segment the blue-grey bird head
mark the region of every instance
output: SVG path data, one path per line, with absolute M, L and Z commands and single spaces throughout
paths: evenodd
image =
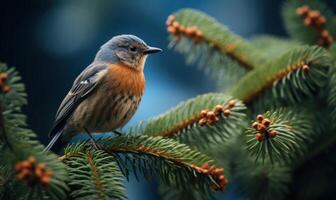
M 121 63 L 129 67 L 139 70 L 143 70 L 144 64 L 148 54 L 156 53 L 162 51 L 161 49 L 147 45 L 144 41 L 137 37 L 133 35 L 119 35 L 114 37 L 107 42 L 103 45 L 101 47 L 97 54 L 96 53 L 95 61 L 98 61 L 112 63 Z

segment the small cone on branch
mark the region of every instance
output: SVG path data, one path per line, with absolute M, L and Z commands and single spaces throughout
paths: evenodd
M 258 141 L 261 142 L 264 138 L 264 137 L 261 133 L 257 133 L 255 136 Z
M 271 124 L 271 121 L 267 118 L 266 118 L 262 120 L 262 124 L 267 127 Z
M 15 164 L 16 177 L 18 180 L 26 182 L 29 185 L 33 185 L 37 183 L 41 183 L 42 185 L 47 186 L 50 184 L 51 179 L 53 175 L 52 171 L 48 170 L 45 163 L 39 163 L 37 164 L 36 158 L 32 156 L 31 156 L 26 160 L 22 161 Z
M 308 73 L 309 71 L 309 66 L 308 65 L 304 65 L 302 68 L 304 73 Z
M 264 118 L 264 116 L 260 114 L 256 116 L 258 117 L 257 118 L 258 122 L 262 122 L 262 121 Z
M 297 8 L 296 13 L 301 16 L 303 16 L 307 15 L 310 9 L 308 6 L 304 5 L 304 6 Z
M 214 110 L 216 111 L 214 111 L 216 115 L 218 115 L 222 113 L 224 108 L 222 105 L 216 105 Z
M 225 109 L 223 113 L 224 113 L 224 116 L 228 117 L 231 113 L 229 109 Z
M 235 105 L 235 101 L 234 100 L 230 100 L 228 104 L 229 109 L 230 108 L 233 108 Z

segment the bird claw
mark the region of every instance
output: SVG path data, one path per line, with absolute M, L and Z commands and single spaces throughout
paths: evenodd
M 99 144 L 95 141 L 91 139 L 89 142 L 91 146 L 92 145 L 96 150 L 104 150 L 103 146 Z

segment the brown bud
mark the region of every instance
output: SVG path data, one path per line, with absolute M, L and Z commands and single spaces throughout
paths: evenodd
M 301 16 L 304 16 L 308 14 L 309 10 L 310 10 L 308 6 L 304 6 L 300 7 L 296 9 L 296 13 Z
M 257 130 L 259 123 L 258 122 L 254 122 L 252 125 L 253 128 Z
M 167 29 L 168 32 L 174 34 L 177 32 L 175 27 L 171 26 L 168 26 Z
M 198 29 L 196 26 L 192 26 L 191 25 L 190 30 L 193 34 L 197 34 L 196 33 Z
M 221 105 L 216 105 L 214 110 L 216 111 L 214 111 L 216 115 L 218 115 L 223 112 L 224 107 Z
M 228 117 L 231 113 L 229 109 L 225 109 L 223 113 L 224 115 L 224 116 Z
M 324 25 L 326 22 L 326 18 L 324 16 L 320 16 L 318 19 L 318 23 L 321 25 Z
M 22 168 L 31 168 L 32 167 L 30 163 L 31 162 L 29 162 L 26 160 L 25 160 L 21 162 Z
M 271 124 L 271 121 L 267 118 L 265 118 L 262 122 L 263 125 L 267 127 Z
M 201 118 L 198 123 L 200 126 L 203 126 L 207 124 L 207 119 L 205 118 Z
M 202 167 L 204 169 L 209 169 L 210 167 L 209 162 L 208 164 L 207 162 L 203 164 Z
M 44 175 L 42 174 L 44 174 L 42 169 L 40 168 L 35 168 L 35 175 L 40 178 Z
M 230 100 L 228 103 L 228 108 L 233 108 L 234 107 L 236 102 L 234 101 L 236 100 Z
M 44 163 L 40 163 L 36 166 L 42 170 L 46 170 L 46 164 Z
M 224 175 L 220 175 L 218 179 L 221 180 L 225 180 L 226 179 Z
M 258 117 L 256 118 L 258 122 L 262 122 L 262 121 L 264 118 L 264 116 L 260 114 L 256 116 Z
M 30 170 L 27 169 L 23 169 L 17 176 L 18 179 L 21 180 L 28 178 L 30 174 Z
M 213 120 L 214 121 L 216 117 L 215 113 L 213 111 L 209 111 L 208 110 L 207 115 L 206 117 L 210 120 Z
M 222 168 L 218 168 L 214 170 L 214 174 L 219 175 L 224 173 L 224 169 Z
M 6 85 L 2 88 L 2 92 L 5 94 L 8 94 L 6 93 L 10 92 L 11 88 L 10 86 Z
M 206 109 L 205 109 L 201 111 L 200 114 L 200 115 L 202 118 L 207 117 L 208 110 Z
M 179 28 L 179 31 L 183 33 L 185 32 L 186 28 L 185 27 L 181 25 Z
M 312 19 L 313 20 L 314 20 L 320 17 L 320 15 L 321 15 L 319 11 L 312 11 L 308 12 L 308 17 Z
M 23 167 L 21 163 L 22 162 L 19 162 L 15 164 L 15 169 L 16 171 L 20 171 Z
M 328 31 L 327 30 L 323 30 L 321 33 L 321 37 L 324 38 L 328 38 L 330 35 Z
M 173 27 L 177 29 L 179 29 L 180 24 L 176 21 L 175 20 L 172 24 Z
M 198 28 L 195 33 L 196 37 L 202 38 L 203 36 L 203 34 Z
M 31 156 L 29 156 L 27 160 L 28 163 L 29 161 L 30 165 L 31 165 L 35 164 L 36 160 L 35 157 Z
M 266 130 L 266 128 L 263 124 L 259 123 L 257 127 L 258 132 L 259 131 L 263 131 L 262 132 Z
M 264 137 L 261 133 L 257 133 L 255 136 L 256 138 L 259 142 L 263 140 L 264 138 Z
M 171 15 L 169 16 L 168 17 L 166 23 L 167 26 L 173 25 L 171 24 L 174 22 L 175 18 L 175 16 Z
M 44 176 L 40 179 L 43 185 L 49 185 L 51 177 L 47 176 Z
M 53 176 L 53 172 L 49 170 L 45 172 L 44 175 L 47 176 L 51 176 L 49 177 Z
M 191 37 L 195 36 L 194 35 L 194 32 L 192 28 L 191 27 L 187 27 L 185 31 L 186 36 Z
M 269 133 L 269 134 L 271 137 L 272 138 L 276 137 L 277 133 L 275 130 L 271 130 Z
M 305 64 L 305 66 L 304 64 L 302 68 L 304 73 L 308 73 L 309 71 L 309 66 Z
M 0 82 L 2 83 L 6 81 L 8 77 L 6 73 L 0 73 Z
M 304 22 L 304 26 L 309 26 L 313 23 L 312 22 L 311 18 L 305 18 L 303 24 Z

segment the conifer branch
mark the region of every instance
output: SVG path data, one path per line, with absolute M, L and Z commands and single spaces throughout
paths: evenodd
M 243 67 L 247 69 L 248 70 L 250 70 L 254 68 L 251 64 L 247 62 L 245 57 L 237 53 L 235 50 L 238 47 L 235 45 L 224 45 L 220 44 L 215 40 L 212 38 L 205 37 L 202 31 L 197 26 L 193 25 L 186 25 L 186 26 L 179 24 L 179 23 L 174 15 L 170 15 L 167 20 L 167 31 L 173 35 L 177 41 L 182 37 L 186 37 L 189 38 L 194 41 L 195 44 L 202 42 L 206 43 L 216 50 L 217 50 L 225 54 L 233 60 L 234 60 Z
M 245 103 L 249 104 L 258 97 L 259 102 L 260 101 L 264 100 L 264 103 L 259 103 L 262 105 L 268 105 L 267 101 L 273 104 L 277 102 L 297 103 L 302 101 L 305 97 L 310 96 L 325 84 L 325 78 L 327 75 L 328 66 L 330 66 L 330 60 L 326 51 L 321 48 L 315 46 L 313 47 L 302 47 L 291 50 L 278 59 L 259 68 L 251 72 L 238 82 L 236 86 L 231 90 L 231 95 L 241 100 Z M 266 91 L 270 88 L 269 92 Z
M 7 107 L 3 109 L 5 110 L 14 109 L 12 110 L 17 109 L 21 107 L 23 105 L 27 103 L 26 98 L 26 93 L 24 92 L 25 88 L 23 84 L 19 82 L 21 78 L 18 73 L 15 69 L 14 67 L 9 68 L 6 64 L 0 62 L 0 99 L 3 104 L 3 106 Z
M 6 134 L 2 131 L 0 138 L 1 151 L 0 158 L 0 168 L 5 169 L 9 172 L 6 179 L 6 185 L 11 187 L 14 192 L 5 193 L 6 198 L 27 198 L 29 197 L 37 199 L 49 198 L 58 199 L 65 199 L 68 188 L 66 184 L 67 178 L 65 167 L 61 162 L 57 160 L 55 154 L 42 154 L 43 146 L 36 140 L 36 136 L 31 130 L 27 129 L 26 118 L 21 112 L 21 106 L 26 103 L 24 88 L 23 84 L 19 82 L 21 78 L 18 73 L 14 68 L 8 68 L 5 64 L 0 64 L 0 103 L 2 110 L 1 114 L 3 118 L 1 122 L 4 122 L 2 129 L 5 130 Z
M 102 200 L 107 199 L 126 199 L 124 182 L 124 178 L 118 166 L 114 157 L 108 154 L 103 151 L 93 151 L 89 150 L 85 151 L 83 144 L 78 144 L 66 149 L 66 156 L 62 157 L 63 162 L 67 163 L 70 178 L 70 182 L 69 184 L 72 190 L 70 196 L 75 199 L 89 198 L 90 199 L 98 199 Z
M 168 17 L 167 24 L 167 31 L 171 34 L 170 41 L 170 47 L 172 47 L 187 57 L 187 62 L 191 64 L 196 63 L 208 73 L 218 80 L 222 87 L 233 84 L 236 81 L 248 71 L 258 67 L 265 61 L 265 59 L 260 51 L 249 43 L 233 33 L 214 19 L 199 11 L 189 9 L 185 9 L 179 11 Z
M 248 150 L 251 155 L 255 156 L 256 160 L 260 159 L 263 161 L 269 158 L 272 163 L 275 161 L 280 162 L 288 162 L 301 155 L 306 151 L 308 141 L 311 141 L 314 132 L 311 118 L 304 112 L 293 111 L 293 109 L 278 109 L 278 110 L 267 112 L 263 115 L 258 115 L 256 119 L 246 131 L 244 134 Z
M 182 102 L 177 106 L 169 111 L 155 118 L 149 120 L 145 123 L 141 123 L 137 126 L 132 128 L 129 132 L 134 133 L 143 134 L 153 136 L 159 136 L 176 139 L 181 142 L 193 146 L 204 148 L 212 144 L 222 142 L 228 139 L 228 138 L 241 130 L 241 123 L 245 117 L 245 106 L 239 101 L 223 94 L 210 93 L 210 94 L 201 95 L 186 102 Z
M 105 152 L 112 156 L 116 159 L 127 178 L 130 172 L 134 173 L 137 178 L 139 173 L 143 174 L 145 178 L 150 179 L 155 178 L 159 178 L 163 183 L 176 185 L 179 188 L 189 187 L 191 185 L 201 191 L 206 192 L 210 188 L 217 190 L 223 190 L 228 182 L 223 174 L 223 170 L 212 165 L 213 161 L 206 156 L 189 148 L 185 145 L 177 143 L 176 141 L 159 137 L 153 137 L 142 135 L 137 136 L 120 136 L 116 138 L 108 138 L 99 140 L 98 142 Z M 87 150 L 88 146 L 82 144 L 80 149 L 78 146 L 68 147 L 62 160 L 66 163 L 74 157 L 77 157 Z
M 287 30 L 293 38 L 306 43 L 311 44 L 317 44 L 323 47 L 327 48 L 333 43 L 336 32 L 334 28 L 336 24 L 334 19 L 334 15 L 327 7 L 323 2 L 319 1 L 310 0 L 298 1 L 287 1 L 283 9 L 283 16 Z

